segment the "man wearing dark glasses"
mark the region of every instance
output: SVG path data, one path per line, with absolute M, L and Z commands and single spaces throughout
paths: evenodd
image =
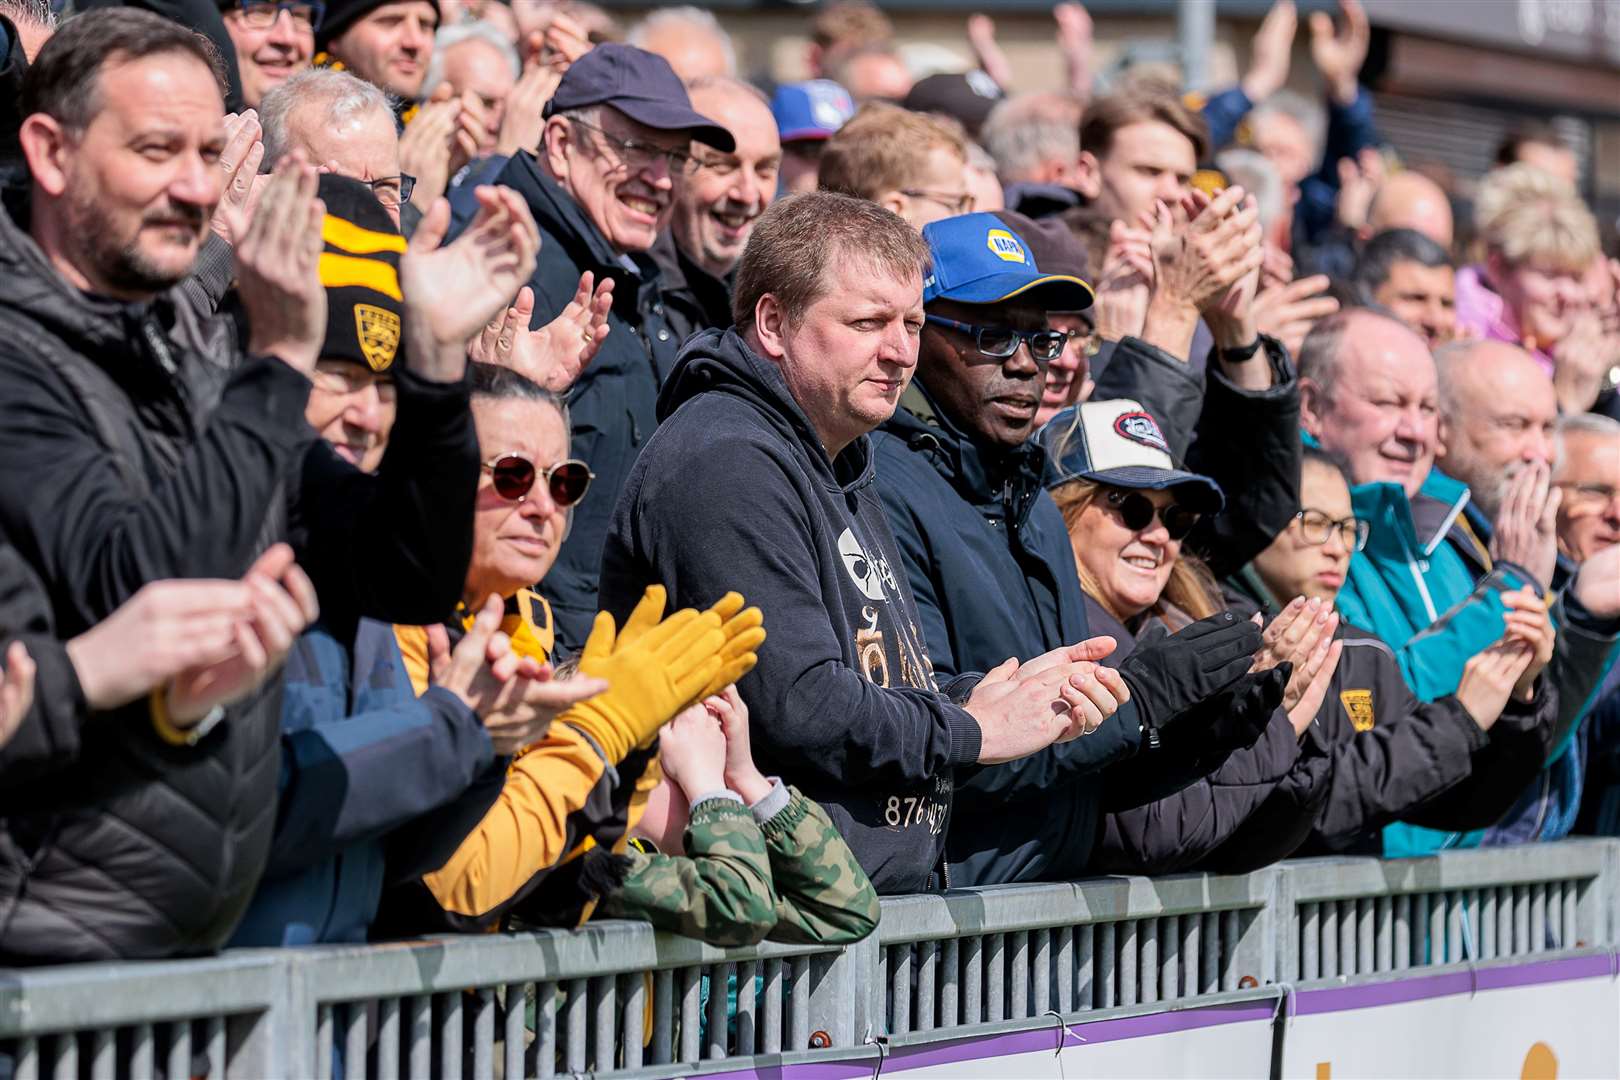
M 877 486 L 899 546 L 935 669 L 945 676 L 989 668 L 1010 654 L 1024 660 L 1092 636 L 1069 536 L 1056 505 L 1043 489 L 1046 452 L 1031 438 L 1044 393 L 1046 368 L 1067 346 L 1067 334 L 1051 327 L 1047 312 L 1083 310 L 1093 302 L 1090 286 L 1075 276 L 1042 272 L 1012 222 L 1024 223 L 1017 215 L 982 213 L 934 221 L 922 229 L 934 260 L 924 291 L 925 312 L 917 375 L 891 420 L 873 437 L 878 463 Z M 1032 757 L 968 773 L 958 793 L 962 807 L 948 839 L 947 854 L 955 880 L 964 885 L 1071 878 L 1084 872 L 1099 811 L 1096 770 L 1134 755 L 1144 743 L 1144 721 L 1164 722 L 1230 680 L 1182 682 L 1184 699 L 1162 707 L 1162 716 L 1144 714 L 1139 694 L 1090 737 L 1044 750 Z M 1205 650 L 1234 644 L 1244 655 L 1258 645 L 1258 631 L 1233 619 L 1199 641 Z M 1032 812 L 1031 817 L 1055 822 L 1051 829 L 1008 829 L 1005 807 L 1023 805 L 1019 799 L 1061 803 L 1063 810 Z M 1189 656 L 1195 646 L 1171 639 L 1143 663 L 1168 665 Z

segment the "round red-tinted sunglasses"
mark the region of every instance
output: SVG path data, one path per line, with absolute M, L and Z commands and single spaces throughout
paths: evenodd
M 504 499 L 514 502 L 521 502 L 529 495 L 537 478 L 543 476 L 552 501 L 560 508 L 566 508 L 576 504 L 584 497 L 594 476 L 585 462 L 577 459 L 564 460 L 539 471 L 531 460 L 517 453 L 508 453 L 499 456 L 482 467 L 491 474 L 494 490 Z

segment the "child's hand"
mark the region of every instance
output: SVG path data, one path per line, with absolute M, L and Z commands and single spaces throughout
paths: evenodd
M 691 800 L 727 787 L 725 775 L 726 738 L 715 718 L 700 702 L 683 710 L 663 728 L 660 737 L 660 763 L 666 776 Z
M 772 785 L 759 771 L 752 757 L 749 736 L 749 714 L 735 687 L 730 685 L 719 695 L 709 697 L 702 703 L 708 713 L 718 720 L 725 736 L 725 782 L 727 787 L 742 797 L 750 806 L 769 794 Z

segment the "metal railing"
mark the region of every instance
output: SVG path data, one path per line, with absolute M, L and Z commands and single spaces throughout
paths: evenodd
M 20 1078 L 139 1077 L 515 1077 L 586 1073 L 630 1079 L 845 1056 L 877 1036 L 912 1042 L 949 1029 L 1027 1026 L 1045 1016 L 1084 1019 L 1223 1001 L 1252 988 L 1372 975 L 1398 978 L 1408 969 L 1614 945 L 1620 841 L 1581 840 L 1402 860 L 1308 859 L 1234 877 L 1106 878 L 1070 884 L 1015 886 L 885 900 L 878 933 L 848 948 L 781 946 L 721 950 L 628 922 L 594 923 L 576 931 L 424 939 L 388 945 L 240 951 L 200 961 L 92 965 L 0 972 L 0 1063 Z

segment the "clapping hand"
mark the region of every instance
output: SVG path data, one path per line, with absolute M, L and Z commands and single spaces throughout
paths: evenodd
M 312 372 L 324 342 L 327 319 L 327 297 L 317 269 L 324 244 L 322 233 L 325 205 L 317 196 L 318 174 L 297 149 L 281 160 L 261 196 L 245 233 L 235 248 L 237 286 L 249 321 L 249 353 L 275 356 L 306 375 Z
M 540 244 L 539 231 L 522 197 L 510 189 L 484 186 L 474 190 L 480 209 L 467 230 L 447 245 L 444 241 L 450 218 L 449 203 L 441 199 L 426 213 L 401 261 L 400 274 L 409 344 L 408 361 L 417 374 L 436 382 L 455 382 L 464 374 L 468 343 L 509 304 L 534 271 Z
M 1556 518 L 1562 491 L 1550 484 L 1550 468 L 1540 461 L 1523 464 L 1507 481 L 1489 547 L 1492 560 L 1510 562 L 1530 573 L 1544 589 L 1550 585 L 1557 558 Z
M 225 175 L 225 184 L 221 198 L 211 218 L 211 229 L 233 247 L 245 237 L 256 205 L 269 177 L 260 175 L 259 170 L 264 154 L 261 125 L 255 111 L 250 109 L 240 114 L 226 114 L 225 121 L 226 142 L 218 163 Z
M 487 325 L 468 351 L 472 359 L 512 368 L 553 392 L 564 393 L 573 385 L 609 334 L 608 318 L 612 305 L 613 279 L 605 278 L 593 291 L 594 275 L 588 270 L 581 277 L 576 294 L 559 316 L 538 329 L 529 329 L 535 301 L 533 291 L 527 285 L 519 290 L 515 303 Z

